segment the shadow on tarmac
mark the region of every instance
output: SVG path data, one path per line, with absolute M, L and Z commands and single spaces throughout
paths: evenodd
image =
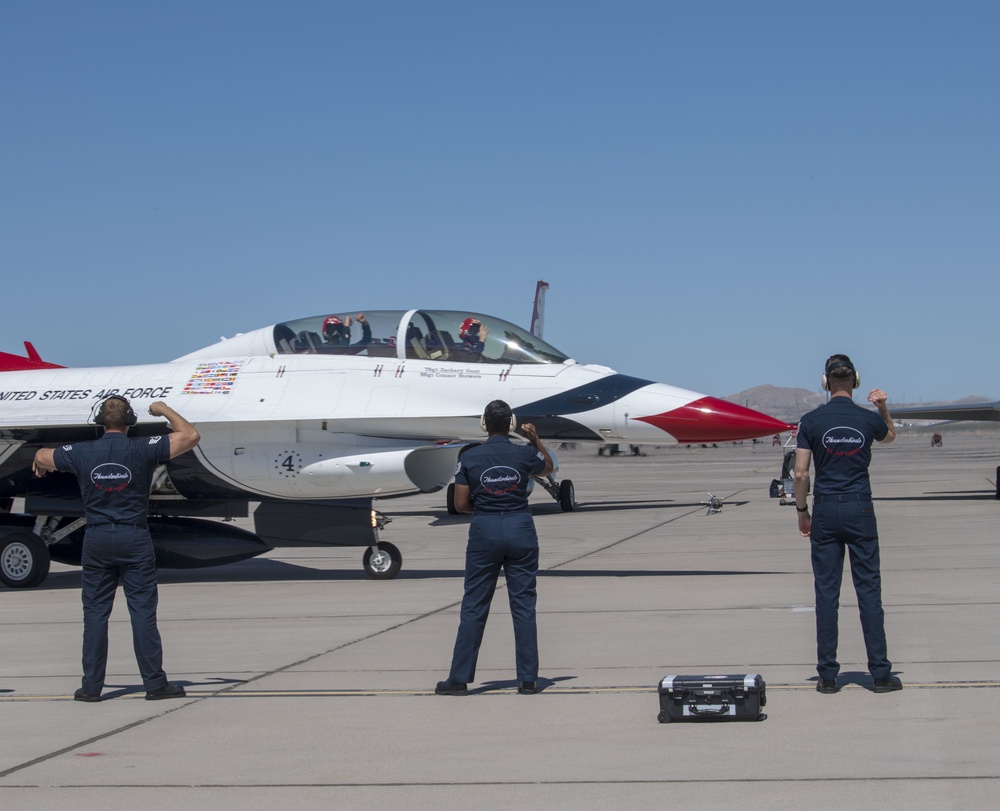
M 704 509 L 708 502 L 676 502 L 668 500 L 653 501 L 629 500 L 627 501 L 605 501 L 597 503 L 577 503 L 573 512 L 607 512 L 669 508 L 684 510 Z M 435 517 L 426 525 L 434 527 L 467 523 L 471 514 L 453 515 L 443 512 L 430 514 Z M 564 513 L 559 504 L 543 505 L 532 505 L 531 510 L 533 516 L 541 516 Z M 389 518 L 406 517 L 420 517 L 429 515 L 424 511 L 415 512 L 385 510 L 383 511 Z M 722 503 L 724 507 L 737 507 L 746 505 L 748 501 L 731 501 L 723 499 Z
M 847 686 L 852 685 L 860 687 L 870 692 L 874 692 L 874 686 L 872 676 L 866 671 L 842 671 L 838 674 L 837 679 L 838 686 L 842 689 Z M 899 676 L 905 671 L 892 670 L 891 675 Z M 818 676 L 809 680 L 813 682 L 818 682 Z M 904 690 L 906 685 L 904 680 Z
M 876 497 L 872 500 L 876 502 L 918 502 L 941 501 L 981 501 L 996 500 L 996 491 L 989 490 L 977 491 L 930 491 L 920 496 Z
M 161 569 L 158 574 L 159 585 L 186 583 L 276 582 L 360 581 L 378 583 L 366 575 L 361 569 L 316 569 L 278 561 L 257 559 L 201 569 Z M 665 577 L 755 576 L 779 574 L 797 574 L 793 572 L 765 570 L 746 571 L 732 570 L 620 569 L 566 570 L 558 568 L 538 571 L 539 578 Z M 464 579 L 464 569 L 408 569 L 404 568 L 393 580 Z M 80 588 L 80 570 L 52 573 L 43 584 L 29 591 L 54 591 Z
M 178 685 L 186 689 L 193 688 L 201 688 L 216 689 L 227 686 L 246 683 L 243 679 L 213 678 L 199 681 L 179 679 L 171 679 L 169 683 Z M 145 694 L 145 689 L 142 684 L 118 685 L 106 683 L 101 695 L 101 702 L 130 695 Z
M 495 680 L 483 682 L 480 686 L 469 688 L 468 695 L 505 690 L 515 690 L 518 686 L 519 682 L 516 680 Z M 543 692 L 547 687 L 554 687 L 560 682 L 574 680 L 578 676 L 562 676 L 560 677 L 539 677 L 536 683 L 536 691 L 539 693 Z

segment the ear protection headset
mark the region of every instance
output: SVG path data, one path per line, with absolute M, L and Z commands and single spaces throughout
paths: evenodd
M 828 362 L 824 373 L 821 378 L 821 383 L 823 390 L 830 391 L 828 376 L 834 369 L 845 367 L 854 373 L 853 389 L 859 389 L 861 382 L 860 377 L 853 364 L 845 354 L 840 356 L 836 356 Z
M 124 397 L 119 395 L 111 395 L 103 401 L 94 418 L 95 424 L 102 426 L 105 424 L 104 411 L 104 405 L 110 400 L 115 399 L 124 402 L 126 406 L 125 421 L 128 426 L 132 426 L 136 424 L 138 420 L 137 416 L 128 400 Z
M 517 425 L 516 417 L 512 411 L 508 430 L 508 434 L 515 432 Z M 485 415 L 484 413 L 481 417 L 480 423 L 481 429 L 483 433 L 489 433 L 486 422 Z

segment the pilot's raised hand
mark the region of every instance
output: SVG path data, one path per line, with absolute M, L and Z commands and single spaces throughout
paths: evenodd
M 362 313 L 358 313 L 357 317 L 356 318 L 357 321 L 362 324 L 366 323 L 366 316 Z

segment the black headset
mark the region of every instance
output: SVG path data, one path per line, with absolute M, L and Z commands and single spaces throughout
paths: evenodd
M 840 368 L 847 368 L 854 373 L 853 389 L 858 389 L 861 383 L 860 376 L 849 358 L 845 355 L 839 355 L 830 360 L 827 364 L 824 373 L 821 378 L 821 384 L 824 391 L 830 391 L 828 376 L 833 370 Z
M 128 427 L 137 424 L 138 418 L 129 401 L 124 397 L 120 395 L 109 395 L 101 404 L 94 418 L 95 424 L 102 426 L 105 424 L 104 407 L 107 402 L 114 399 L 124 402 L 126 406 L 125 420 Z
M 509 425 L 508 434 L 514 433 L 517 427 L 517 422 L 516 417 L 512 411 Z M 480 423 L 481 429 L 483 433 L 489 433 L 486 423 L 485 412 L 481 417 Z

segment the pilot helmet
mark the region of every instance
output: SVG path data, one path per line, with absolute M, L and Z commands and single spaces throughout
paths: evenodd
M 459 333 L 461 340 L 466 341 L 471 341 L 480 340 L 479 336 L 481 324 L 479 320 L 469 317 L 464 320 L 460 326 Z
M 323 326 L 323 336 L 328 343 L 338 344 L 346 343 L 349 339 L 349 329 L 339 317 L 335 316 L 330 316 L 325 319 Z

